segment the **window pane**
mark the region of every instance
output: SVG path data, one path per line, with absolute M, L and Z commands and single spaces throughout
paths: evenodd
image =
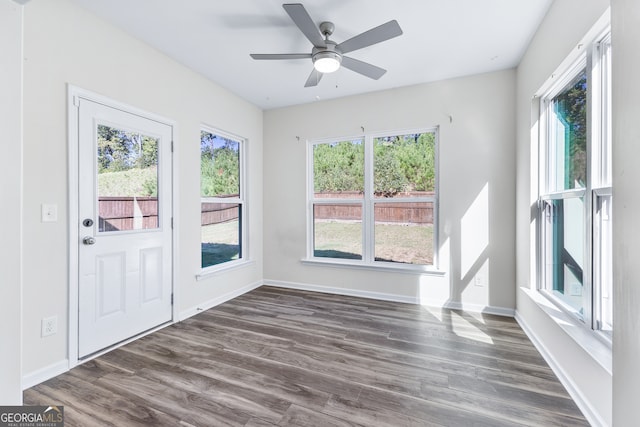
M 158 227 L 158 139 L 148 136 L 103 125 L 97 125 L 97 170 L 99 226 L 99 232 L 153 229 Z
M 241 204 L 233 203 L 219 203 L 201 202 L 201 250 L 202 268 L 211 266 L 238 259 L 242 256 L 241 240 Z
M 435 133 L 429 131 L 428 133 L 412 134 L 375 138 L 374 143 L 374 192 L 376 197 L 411 197 L 434 194 L 435 188 Z
M 201 131 L 201 197 L 240 197 L 240 143 L 205 131 Z
M 547 211 L 547 222 L 548 226 L 547 239 L 547 277 L 551 292 L 580 314 L 584 314 L 583 299 L 583 279 L 585 235 L 584 216 L 584 198 L 569 198 L 562 200 L 552 200 Z
M 433 265 L 433 203 L 398 202 L 400 203 L 376 203 L 374 208 L 375 222 L 375 260 L 402 263 L 428 265 Z
M 313 145 L 314 191 L 316 197 L 336 197 L 338 193 L 342 193 L 345 197 L 362 198 L 364 190 L 364 145 L 362 140 L 336 142 Z
M 600 330 L 607 331 L 612 331 L 613 324 L 612 305 L 613 296 L 612 289 L 613 276 L 612 275 L 612 227 L 611 218 L 612 196 L 597 196 L 595 206 L 596 210 L 595 217 L 594 237 L 595 253 L 594 274 L 595 282 L 598 292 L 598 300 L 597 318 Z
M 351 259 L 362 259 L 362 205 L 358 204 L 352 204 L 346 205 L 338 204 L 332 205 L 316 204 L 313 209 L 314 217 L 314 257 L 321 257 Z
M 586 151 L 587 133 L 587 77 L 585 69 L 556 96 L 552 100 L 550 112 L 550 142 L 549 146 L 550 164 L 550 191 L 559 191 L 577 188 L 584 188 L 586 184 L 586 175 L 587 155 Z

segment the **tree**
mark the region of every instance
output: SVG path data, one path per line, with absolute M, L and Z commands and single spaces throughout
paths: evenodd
M 554 98 L 554 111 L 558 120 L 565 126 L 564 142 L 565 146 L 564 169 L 564 185 L 566 189 L 573 188 L 577 186 L 583 187 L 586 183 L 587 139 L 587 78 L 585 70 L 571 83 L 569 87 Z
M 431 132 L 375 138 L 373 147 L 374 153 L 374 192 L 389 198 L 402 191 L 433 191 L 435 187 L 435 134 Z M 364 144 L 362 140 L 355 141 L 344 141 L 328 144 L 318 144 L 313 146 L 314 172 L 314 192 L 364 191 Z
M 378 138 L 374 139 L 374 191 L 378 194 L 384 194 L 387 198 L 401 191 L 433 191 L 435 187 L 435 133 L 428 132 L 426 133 Z
M 399 192 L 405 191 L 408 184 L 407 178 L 404 172 L 399 159 L 398 153 L 401 143 L 397 137 L 390 138 L 379 138 L 374 145 L 374 193 L 379 196 L 392 197 Z
M 158 155 L 158 139 L 137 133 L 122 130 L 104 125 L 98 125 L 98 159 L 99 173 L 122 171 L 137 168 L 142 169 L 157 165 Z
M 240 161 L 239 154 L 240 146 L 239 142 L 228 139 L 203 131 L 201 131 L 201 195 L 205 197 L 218 197 L 228 195 L 238 195 L 240 187 L 239 165 Z
M 397 145 L 397 156 L 399 160 L 401 168 L 406 178 L 408 185 L 407 191 L 435 191 L 435 133 L 428 133 L 406 135 L 401 138 Z
M 355 141 L 345 141 L 329 144 L 320 144 L 314 145 L 314 188 L 315 192 L 336 192 L 347 191 L 364 192 L 364 146 L 361 140 Z

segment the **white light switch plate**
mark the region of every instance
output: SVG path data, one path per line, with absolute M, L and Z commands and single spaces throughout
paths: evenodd
M 41 207 L 42 222 L 56 222 L 58 218 L 57 217 L 57 205 L 55 204 L 42 204 Z

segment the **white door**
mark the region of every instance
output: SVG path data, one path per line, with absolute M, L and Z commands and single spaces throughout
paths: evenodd
M 118 109 L 80 98 L 78 119 L 79 131 L 78 257 L 79 263 L 78 358 L 85 357 L 171 320 L 172 314 L 171 146 L 172 126 Z

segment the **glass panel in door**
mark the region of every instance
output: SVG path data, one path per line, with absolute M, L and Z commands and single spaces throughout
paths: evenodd
M 102 124 L 97 126 L 97 193 L 99 232 L 108 232 L 153 229 L 158 229 L 158 138 Z

